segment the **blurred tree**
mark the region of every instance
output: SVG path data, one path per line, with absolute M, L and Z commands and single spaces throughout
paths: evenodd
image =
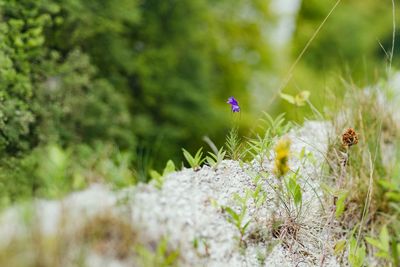
M 11 155 L 17 155 L 24 151 L 28 151 L 39 144 L 56 141 L 64 145 L 73 144 L 77 142 L 93 142 L 99 139 L 118 143 L 127 147 L 134 143 L 134 139 L 125 129 L 130 125 L 129 113 L 122 97 L 115 93 L 110 83 L 103 79 L 96 78 L 96 68 L 91 65 L 89 58 L 74 47 L 62 55 L 48 44 L 46 32 L 57 25 L 57 15 L 60 11 L 59 6 L 47 0 L 28 0 L 18 1 L 0 1 L 1 10 L 0 31 L 0 61 L 2 62 L 0 70 L 0 154 Z

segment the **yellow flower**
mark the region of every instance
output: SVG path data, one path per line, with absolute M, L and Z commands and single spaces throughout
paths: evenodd
M 290 149 L 291 142 L 290 139 L 285 138 L 281 138 L 278 142 L 275 147 L 275 152 L 276 156 L 275 161 L 275 165 L 274 172 L 277 177 L 281 177 L 285 175 L 289 170 L 289 165 L 288 165 Z

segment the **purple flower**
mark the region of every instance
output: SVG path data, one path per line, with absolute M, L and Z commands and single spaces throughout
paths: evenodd
M 236 99 L 232 96 L 233 97 L 229 97 L 227 103 L 231 105 L 232 112 L 240 112 L 240 108 L 238 103 Z

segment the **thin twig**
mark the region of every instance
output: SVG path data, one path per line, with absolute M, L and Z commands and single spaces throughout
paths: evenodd
M 395 4 L 394 0 L 392 0 L 392 44 L 390 56 L 389 65 L 389 75 L 391 72 L 392 64 L 394 52 L 395 44 L 395 37 L 396 25 L 395 20 L 396 16 L 395 9 Z
M 370 173 L 368 190 L 367 194 L 363 211 L 362 216 L 360 223 L 360 226 L 357 238 L 357 246 L 358 246 L 361 233 L 366 215 L 370 205 L 372 196 L 373 184 L 373 172 L 374 168 L 370 151 L 368 151 L 369 155 Z

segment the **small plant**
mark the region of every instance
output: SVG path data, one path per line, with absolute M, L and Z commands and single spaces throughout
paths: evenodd
M 335 197 L 336 201 L 335 206 L 336 207 L 335 211 L 335 215 L 336 219 L 338 219 L 343 215 L 345 208 L 345 202 L 348 195 L 348 192 L 346 191 L 339 191 L 335 193 Z
M 241 197 L 237 194 L 235 194 L 234 197 L 235 201 L 239 204 L 239 212 L 236 212 L 233 208 L 226 206 L 221 206 L 222 210 L 228 214 L 227 220 L 236 227 L 239 233 L 239 246 L 243 246 L 245 244 L 244 237 L 247 229 L 250 224 L 251 220 L 252 219 L 245 220 L 247 216 L 247 203 L 249 196 L 250 195 L 246 194 L 245 197 Z
M 289 170 L 289 165 L 288 165 L 290 149 L 290 140 L 285 138 L 279 140 L 275 147 L 275 155 L 276 155 L 274 163 L 275 165 L 273 171 L 277 178 L 278 182 L 277 186 L 272 188 L 276 192 L 275 201 L 275 210 L 273 216 L 273 224 L 275 224 L 276 214 L 281 204 L 285 204 L 282 198 L 284 194 L 283 190 L 282 181 L 284 177 Z
M 257 210 L 264 204 L 267 196 L 267 194 L 262 188 L 262 184 L 257 184 L 256 188 L 253 190 L 248 190 L 249 193 L 253 200 L 255 206 Z
M 316 163 L 316 159 L 313 153 L 311 152 L 307 152 L 305 147 L 303 147 L 298 156 L 298 157 L 301 162 L 301 164 L 304 168 L 305 163 L 308 162 L 314 164 Z
M 279 115 L 277 118 L 273 119 L 268 113 L 264 113 L 264 119 L 261 119 L 262 125 L 261 127 L 263 134 L 257 134 L 255 138 L 251 138 L 247 143 L 248 147 L 249 147 L 248 151 L 251 156 L 258 159 L 261 167 L 266 157 L 270 156 L 271 147 L 275 139 L 280 136 L 288 132 L 290 128 L 290 124 L 288 123 L 285 124 L 284 114 Z
M 162 174 L 161 174 L 154 170 L 151 170 L 150 173 L 151 178 L 154 180 L 155 184 L 155 186 L 159 189 L 161 189 L 163 185 L 166 175 L 167 175 L 175 171 L 175 166 L 172 160 L 168 160 L 168 161 L 164 169 Z
M 262 137 L 263 136 L 258 135 L 254 138 L 250 139 L 247 143 L 248 148 L 247 152 L 250 154 L 253 159 L 257 159 L 258 162 L 260 167 L 262 168 L 264 164 L 263 164 L 265 160 L 269 155 L 272 142 L 273 139 L 268 137 L 268 133 L 266 135 Z
M 384 196 L 389 202 L 391 207 L 399 213 L 400 213 L 400 179 L 384 180 L 386 179 L 379 179 L 378 181 L 379 187 L 385 191 Z
M 230 159 L 234 160 L 238 160 L 242 158 L 244 154 L 243 147 L 243 146 L 239 137 L 238 133 L 238 129 L 235 127 L 230 130 L 230 131 L 226 139 L 225 145 L 227 150 L 227 154 Z
M 377 257 L 381 258 L 392 264 L 392 266 L 399 266 L 399 261 L 400 243 L 396 242 L 395 238 L 391 239 L 387 226 L 382 227 L 382 228 L 378 238 L 377 239 L 370 237 L 365 237 L 365 240 L 371 245 L 378 250 L 374 255 Z
M 247 189 L 246 192 L 252 199 L 255 207 L 255 214 L 257 214 L 260 209 L 265 202 L 267 197 L 267 194 L 263 188 L 263 184 L 261 178 L 262 176 L 258 174 L 254 177 L 253 181 L 255 188 L 253 189 Z M 256 215 L 255 218 L 257 219 Z
M 227 153 L 229 158 L 233 160 L 237 160 L 241 159 L 244 154 L 242 150 L 242 145 L 238 132 L 238 120 L 241 117 L 233 116 L 233 126 L 228 135 L 226 139 L 225 145 L 227 149 Z M 233 97 L 229 97 L 227 103 L 231 105 L 231 109 L 232 113 L 239 113 L 240 111 L 240 107 L 238 101 Z
M 293 202 L 295 206 L 297 209 L 301 209 L 302 203 L 302 193 L 301 188 L 297 181 L 298 173 L 299 170 L 297 170 L 297 171 L 288 177 L 287 181 L 285 181 L 285 185 L 288 196 Z
M 206 256 L 206 257 L 210 256 L 209 249 L 209 245 L 206 238 L 201 236 L 199 237 L 195 237 L 193 240 L 193 247 L 196 251 L 199 256 Z M 204 251 L 204 254 L 197 251 L 202 247 Z
M 287 133 L 290 129 L 291 128 L 291 124 L 290 122 L 286 122 L 285 118 L 285 114 L 281 114 L 274 119 L 268 113 L 264 112 L 264 118 L 260 121 L 265 125 L 261 127 L 265 132 L 265 137 L 268 138 L 273 138 L 282 136 Z
M 203 154 L 202 150 L 203 148 L 201 147 L 196 153 L 193 157 L 187 150 L 186 150 L 182 148 L 183 154 L 185 158 L 189 164 L 191 168 L 195 171 L 201 170 L 200 169 L 201 165 L 205 160 L 205 158 L 203 158 Z
M 343 215 L 345 208 L 346 200 L 349 194 L 347 190 L 344 190 L 345 180 L 347 174 L 348 162 L 349 164 L 350 147 L 358 143 L 358 135 L 353 128 L 347 128 L 341 136 L 341 147 L 337 148 L 335 151 L 336 156 L 338 161 L 337 160 L 338 170 L 339 168 L 338 176 L 336 180 L 336 189 L 329 189 L 333 196 L 333 203 L 335 211 L 335 216 L 337 220 Z M 333 220 L 333 217 L 330 219 Z
M 257 253 L 257 260 L 260 266 L 265 266 L 266 257 L 267 257 L 266 253 L 264 253 L 260 250 L 258 250 Z
M 168 246 L 168 242 L 166 238 L 163 238 L 157 245 L 154 251 L 150 249 L 145 246 L 136 246 L 136 253 L 138 254 L 139 266 L 144 267 L 172 267 L 177 265 L 180 253 L 179 254 L 179 250 L 171 250 Z
M 352 235 L 349 241 L 349 249 L 348 260 L 349 264 L 353 267 L 360 267 L 364 266 L 365 259 L 366 253 L 366 249 L 364 244 L 360 245 L 358 244 L 357 239 L 353 236 Z
M 225 157 L 226 151 L 222 150 L 224 149 L 222 147 L 218 152 L 217 154 L 211 153 L 213 152 L 208 152 L 209 154 L 210 155 L 206 157 L 206 160 L 209 166 L 212 167 L 213 170 L 216 170 L 221 162 L 222 162 Z

